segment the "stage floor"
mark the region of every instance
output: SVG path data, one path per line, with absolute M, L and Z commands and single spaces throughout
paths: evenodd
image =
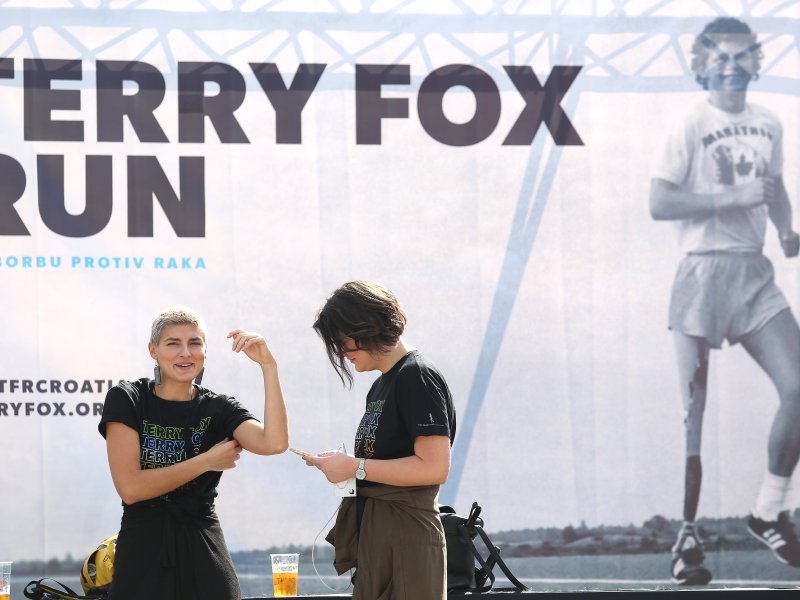
M 662 590 L 636 590 L 561 592 L 538 592 L 532 591 L 522 592 L 514 590 L 496 590 L 480 594 L 450 593 L 448 599 L 467 598 L 482 598 L 502 600 L 512 600 L 518 598 L 529 598 L 534 595 L 540 600 L 566 600 L 572 597 L 578 600 L 667 600 L 666 596 L 675 596 L 676 600 L 721 600 L 728 597 L 734 600 L 755 600 L 759 598 L 770 600 L 798 600 L 800 596 L 800 587 L 786 588 L 705 588 L 693 588 Z M 351 598 L 351 594 L 336 594 L 332 595 L 313 595 L 295 597 L 319 600 L 340 600 L 344 598 Z M 262 600 L 272 596 L 258 596 L 241 600 Z

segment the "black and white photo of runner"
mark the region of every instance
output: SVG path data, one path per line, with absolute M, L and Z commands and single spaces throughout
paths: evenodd
M 756 80 L 764 57 L 757 36 L 745 22 L 732 17 L 720 17 L 708 23 L 692 44 L 692 66 L 698 83 L 709 93 L 707 99 L 695 105 L 671 132 L 653 173 L 649 205 L 653 219 L 674 222 L 684 256 L 674 279 L 669 310 L 669 327 L 674 339 L 685 416 L 686 452 L 683 524 L 672 550 L 671 577 L 678 584 L 707 584 L 714 575 L 704 564 L 703 542 L 695 526 L 702 483 L 701 444 L 711 350 L 740 343 L 774 383 L 779 401 L 767 442 L 768 460 L 761 485 L 746 524 L 747 531 L 770 548 L 780 562 L 800 568 L 800 549 L 786 502 L 790 481 L 800 455 L 800 330 L 783 292 L 776 286 L 772 264 L 762 251 L 768 230 L 778 235 L 785 257 L 797 257 L 799 235 L 792 229 L 792 209 L 783 180 L 783 134 L 780 118 L 767 108 L 746 101 L 748 86 Z M 762 396 L 751 399 L 773 412 L 774 392 L 765 389 Z

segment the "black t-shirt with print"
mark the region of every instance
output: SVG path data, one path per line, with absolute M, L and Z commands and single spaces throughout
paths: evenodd
M 105 438 L 107 422 L 120 422 L 138 431 L 140 440 L 140 463 L 142 469 L 160 468 L 181 462 L 206 451 L 224 439 L 232 439 L 233 431 L 244 421 L 255 418 L 246 408 L 232 397 L 218 394 L 197 385 L 198 392 L 193 400 L 175 401 L 165 400 L 155 395 L 152 381 L 144 378 L 133 382 L 122 381 L 107 392 L 102 416 L 98 429 Z M 162 497 L 177 500 L 184 499 L 211 505 L 217 494 L 216 489 L 222 475 L 221 471 L 207 471 L 188 483 Z
M 367 395 L 366 410 L 356 434 L 354 452 L 355 457 L 375 459 L 396 459 L 414 455 L 414 442 L 416 437 L 436 435 L 448 436 L 452 445 L 456 430 L 456 417 L 452 397 L 444 378 L 434 365 L 420 352 L 413 350 L 400 359 L 390 370 L 375 381 Z

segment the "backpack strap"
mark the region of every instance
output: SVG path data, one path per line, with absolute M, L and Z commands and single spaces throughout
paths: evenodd
M 51 578 L 43 578 L 41 579 L 32 581 L 24 588 L 23 593 L 26 597 L 32 600 L 74 600 L 87 598 L 78 594 L 66 585 L 58 581 Z M 57 589 L 48 585 L 43 584 L 42 581 L 51 581 L 62 589 Z
M 530 589 L 519 581 L 510 570 L 500 555 L 500 548 L 493 544 L 481 526 L 476 525 L 475 529 L 480 536 L 490 553 L 489 560 L 486 562 L 491 564 L 490 569 L 496 564 L 502 571 L 516 589 L 520 591 L 530 591 Z M 482 567 L 485 563 L 481 560 Z M 492 583 L 495 577 L 492 576 Z
M 475 573 L 476 587 L 468 589 L 471 592 L 485 592 L 490 590 L 495 580 L 495 576 L 492 570 L 493 562 L 489 565 L 480 552 L 476 547 L 472 539 L 477 531 L 476 525 L 468 530 L 465 524 L 461 524 L 457 527 L 462 538 L 481 567 L 475 569 Z M 487 579 L 490 581 L 486 584 Z

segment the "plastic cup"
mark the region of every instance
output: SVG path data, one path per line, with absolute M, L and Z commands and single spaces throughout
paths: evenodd
M 7 561 L 5 562 L 0 562 L 0 600 L 10 600 L 10 591 L 11 571 L 12 561 Z
M 273 584 L 273 593 L 274 597 L 292 597 L 297 596 L 298 580 L 299 554 L 270 554 L 272 570 Z M 4 600 L 1 596 L 0 600 Z

